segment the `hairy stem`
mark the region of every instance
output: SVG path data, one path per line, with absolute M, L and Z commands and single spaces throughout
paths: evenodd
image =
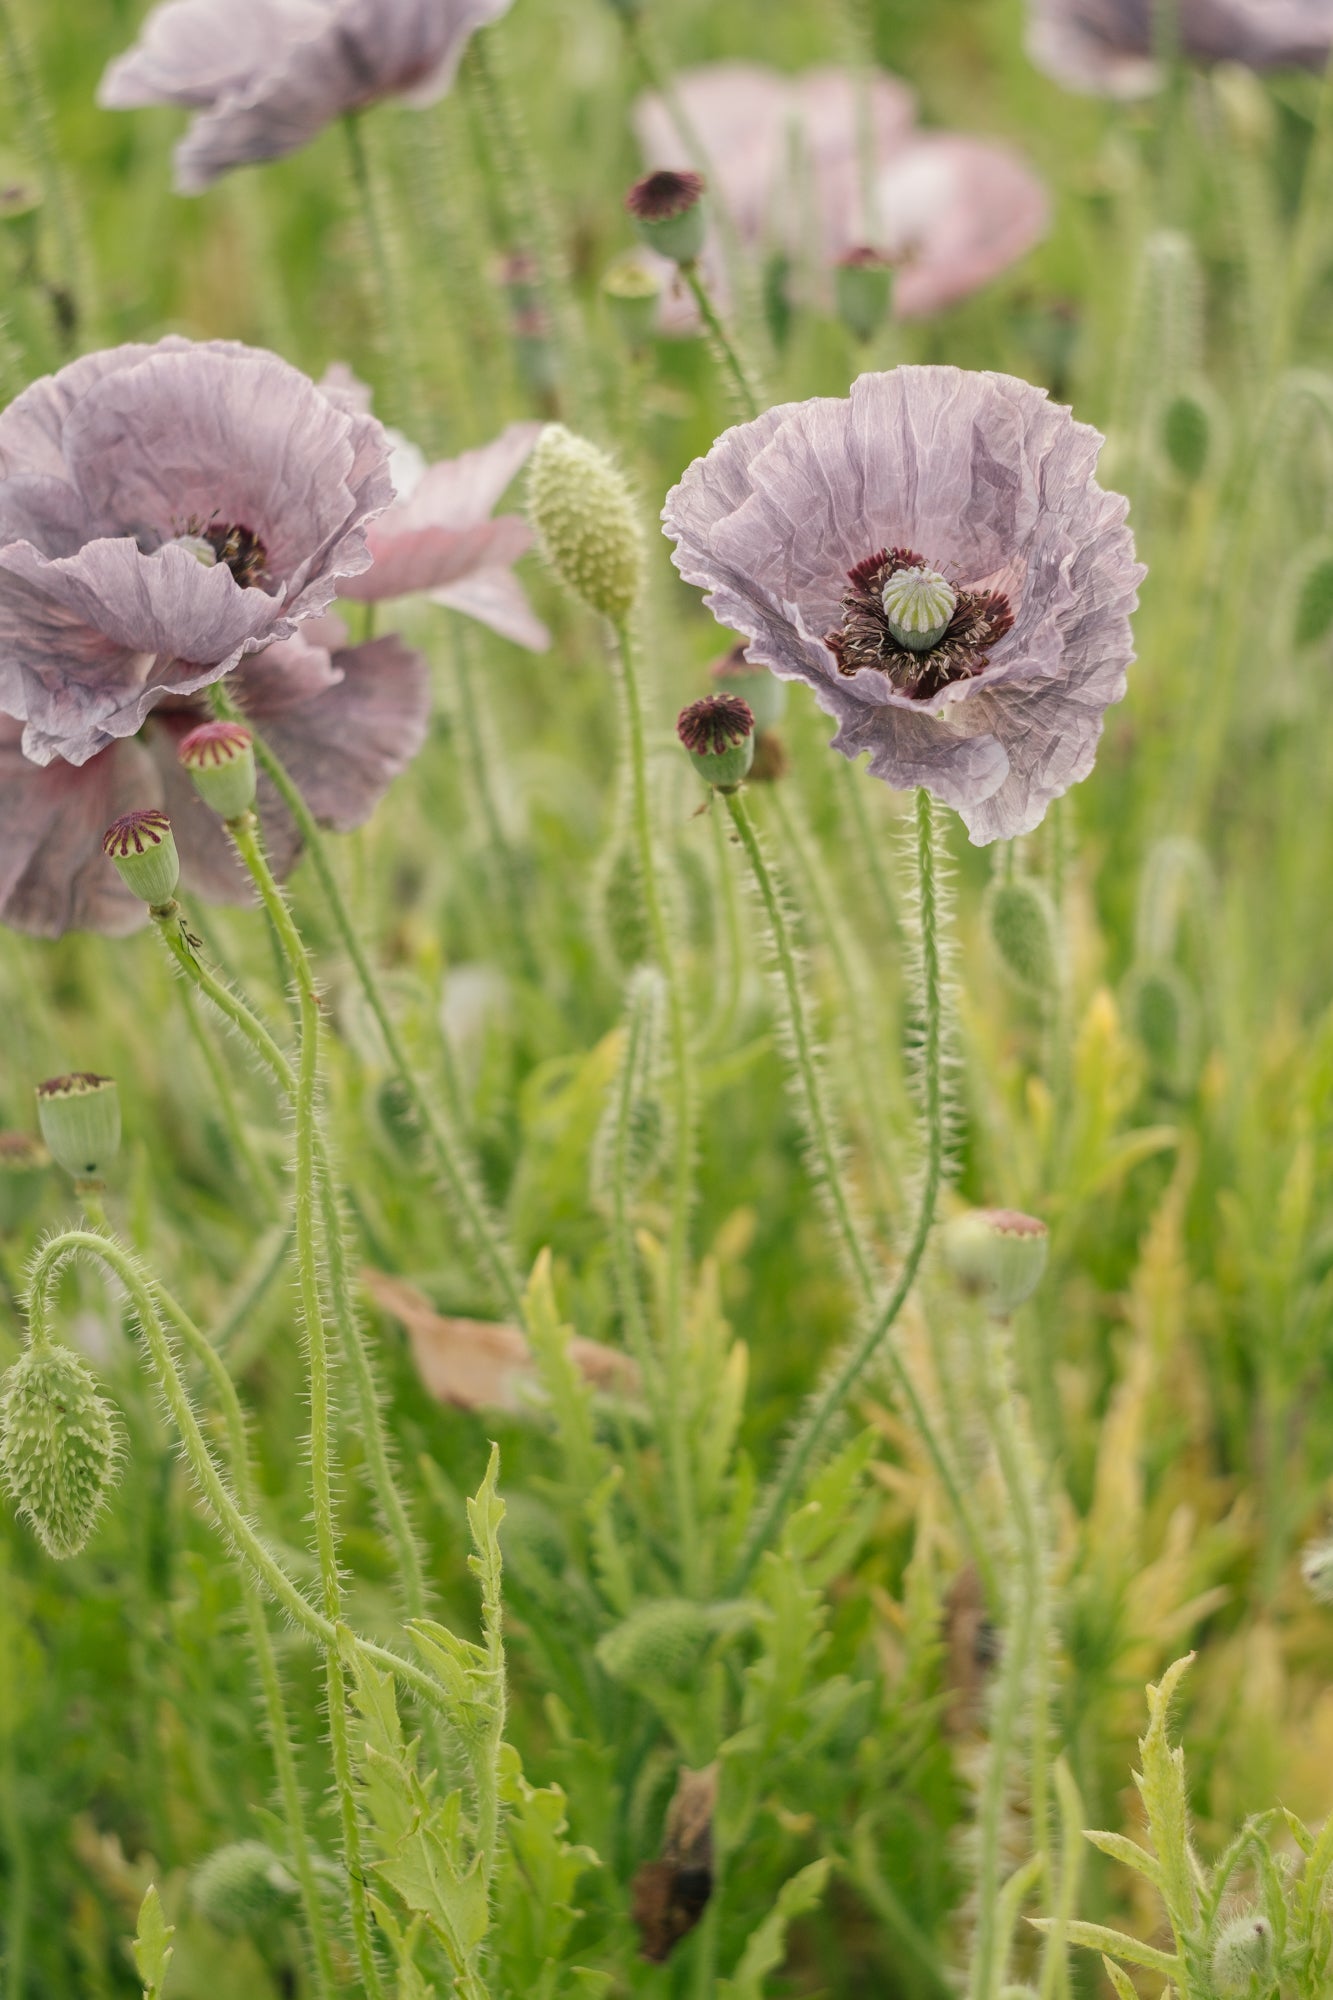
M 678 266 L 695 301 L 715 358 L 729 380 L 731 395 L 738 414 L 744 419 L 755 419 L 760 413 L 762 395 L 737 347 L 717 312 L 696 263 L 692 261 Z
M 357 194 L 366 238 L 370 249 L 378 322 L 392 378 L 391 417 L 409 421 L 415 412 L 415 384 L 407 334 L 407 321 L 375 167 L 367 150 L 359 112 L 349 112 L 343 118 L 351 175 Z

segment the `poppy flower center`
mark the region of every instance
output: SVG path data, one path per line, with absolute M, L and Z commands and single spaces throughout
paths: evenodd
M 223 565 L 230 569 L 241 588 L 262 587 L 267 575 L 267 550 L 265 544 L 253 530 L 241 524 L 223 524 L 214 519 L 205 522 L 195 518 L 187 522 L 174 540 L 174 545 L 185 548 L 206 566 Z
M 849 678 L 866 669 L 886 673 L 896 690 L 914 699 L 930 700 L 950 683 L 975 677 L 988 666 L 990 650 L 1012 627 L 1013 615 L 1006 597 L 999 593 L 969 591 L 956 586 L 918 554 L 907 549 L 880 550 L 848 573 L 841 628 L 825 636 L 840 673 Z

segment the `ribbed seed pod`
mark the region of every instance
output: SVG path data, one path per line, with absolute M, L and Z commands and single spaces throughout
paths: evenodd
M 42 1344 L 28 1348 L 5 1377 L 0 1402 L 0 1481 L 49 1554 L 61 1560 L 77 1555 L 87 1543 L 117 1475 L 120 1430 L 113 1409 L 98 1392 L 94 1379 L 81 1359 L 65 1347 Z

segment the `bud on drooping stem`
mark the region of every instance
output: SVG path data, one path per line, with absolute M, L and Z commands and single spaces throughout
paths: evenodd
M 941 1231 L 941 1249 L 945 1264 L 964 1289 L 978 1298 L 995 1317 L 1007 1317 L 1032 1294 L 1044 1273 L 1048 1252 L 1048 1231 L 1044 1222 L 1016 1211 L 975 1209 L 950 1220 Z
M 253 807 L 258 786 L 252 733 L 242 725 L 228 721 L 215 721 L 197 727 L 184 738 L 177 754 L 202 800 L 225 820 L 235 820 Z
M 43 1343 L 29 1348 L 5 1377 L 0 1402 L 0 1481 L 49 1554 L 61 1560 L 78 1554 L 86 1544 L 115 1479 L 119 1449 L 118 1426 L 111 1406 L 101 1397 L 86 1364 L 66 1348 Z
M 42 1135 L 54 1159 L 78 1182 L 99 1182 L 120 1148 L 121 1122 L 117 1085 L 113 1079 L 85 1072 L 56 1077 L 37 1085 L 37 1110 Z
M 528 510 L 544 557 L 568 590 L 613 622 L 622 623 L 632 610 L 643 582 L 644 552 L 631 492 L 625 478 L 607 454 L 562 425 L 547 425 L 531 458 L 528 485 Z
M 725 792 L 736 791 L 750 770 L 754 754 L 754 717 L 748 705 L 736 695 L 708 695 L 680 713 L 676 730 L 697 772 L 711 788 Z
M 634 183 L 624 202 L 645 245 L 680 265 L 693 265 L 702 250 L 707 218 L 703 202 L 705 184 L 701 175 L 693 171 L 664 169 L 651 172 Z
M 103 836 L 103 853 L 112 861 L 126 887 L 152 909 L 163 909 L 172 902 L 180 875 L 179 858 L 168 815 L 158 808 L 133 811 L 117 819 Z

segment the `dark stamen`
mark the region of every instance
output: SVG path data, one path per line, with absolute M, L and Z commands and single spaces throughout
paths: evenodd
M 842 675 L 851 677 L 866 669 L 885 673 L 898 691 L 914 699 L 931 700 L 951 683 L 976 677 L 988 666 L 990 650 L 1012 628 L 1014 617 L 1004 594 L 959 591 L 953 615 L 939 643 L 926 652 L 913 652 L 902 646 L 892 634 L 883 602 L 883 589 L 889 578 L 903 570 L 928 568 L 926 559 L 909 549 L 882 549 L 848 572 L 848 589 L 844 592 L 842 628 L 824 637 Z

